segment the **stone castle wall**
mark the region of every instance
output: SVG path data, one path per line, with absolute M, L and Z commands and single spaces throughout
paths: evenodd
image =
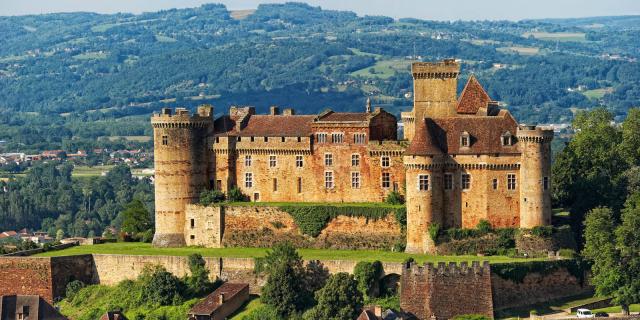
M 185 237 L 188 245 L 199 245 L 209 247 L 272 247 L 275 243 L 288 240 L 300 247 L 335 248 L 346 249 L 391 249 L 394 244 L 403 240 L 401 229 L 392 212 L 383 219 L 375 220 L 359 217 L 340 216 L 331 220 L 320 234 L 315 238 L 303 235 L 292 217 L 278 207 L 264 206 L 221 206 L 204 207 L 190 204 L 187 208 L 185 228 Z

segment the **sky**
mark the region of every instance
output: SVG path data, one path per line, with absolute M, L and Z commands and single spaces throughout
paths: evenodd
M 355 11 L 358 15 L 383 15 L 398 18 L 409 17 L 432 20 L 514 20 L 544 18 L 562 18 L 619 15 L 640 15 L 640 0 L 436 0 L 296 0 L 327 9 Z M 261 3 L 286 2 L 275 0 L 0 0 L 0 16 L 82 11 L 104 13 L 130 12 L 137 13 L 175 8 L 195 7 L 205 3 L 224 3 L 229 10 L 254 9 Z

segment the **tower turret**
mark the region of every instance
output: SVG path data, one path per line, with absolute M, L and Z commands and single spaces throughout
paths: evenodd
M 192 115 L 185 108 L 177 108 L 176 113 L 172 114 L 171 109 L 164 108 L 160 114 L 154 114 L 151 119 L 154 130 L 155 196 L 155 213 L 156 229 L 153 241 L 153 246 L 166 247 L 185 246 L 185 241 L 183 232 L 185 220 L 185 205 L 198 201 L 200 192 L 209 185 L 210 173 L 209 163 L 210 137 L 213 130 L 213 108 L 209 106 L 199 106 L 196 114 Z
M 550 177 L 551 179 L 551 151 L 550 144 L 554 135 L 553 130 L 534 126 L 520 125 L 517 131 L 518 143 L 520 147 L 521 155 L 520 178 L 521 181 L 519 189 L 520 193 L 520 228 L 531 228 L 536 226 L 551 225 Z

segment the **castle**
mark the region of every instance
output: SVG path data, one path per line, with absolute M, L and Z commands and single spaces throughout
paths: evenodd
M 155 246 L 182 246 L 186 244 L 185 225 L 195 223 L 185 215 L 189 203 L 197 203 L 201 192 L 206 189 L 217 189 L 226 192 L 236 186 L 253 201 L 278 202 L 381 202 L 392 190 L 405 194 L 407 211 L 407 252 L 433 252 L 434 245 L 429 235 L 429 226 L 474 228 L 480 220 L 487 220 L 495 227 L 531 227 L 550 224 L 550 144 L 554 131 L 534 126 L 519 125 L 507 110 L 500 109 L 472 75 L 460 96 L 455 93 L 461 66 L 452 59 L 434 63 L 412 63 L 414 106 L 412 112 L 403 112 L 404 140 L 397 139 L 397 118 L 380 108 L 372 108 L 368 101 L 364 112 L 334 112 L 329 110 L 316 115 L 296 115 L 293 109 L 271 108 L 269 115 L 257 115 L 254 107 L 231 107 L 229 114 L 214 119 L 212 106 L 201 106 L 193 116 L 186 109 L 178 108 L 174 115 L 169 108 L 151 117 L 154 130 L 156 224 Z

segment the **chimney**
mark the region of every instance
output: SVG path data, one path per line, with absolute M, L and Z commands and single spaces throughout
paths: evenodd
M 219 303 L 220 305 L 224 303 L 225 302 L 224 293 L 221 293 L 219 296 Z
M 296 114 L 295 113 L 294 109 L 290 108 L 287 108 L 283 110 L 283 115 L 287 116 L 291 116 Z
M 270 115 L 278 115 L 279 113 L 279 108 L 276 106 L 271 106 L 270 109 Z
M 366 101 L 366 113 L 371 113 L 371 101 L 369 97 L 368 97 Z

